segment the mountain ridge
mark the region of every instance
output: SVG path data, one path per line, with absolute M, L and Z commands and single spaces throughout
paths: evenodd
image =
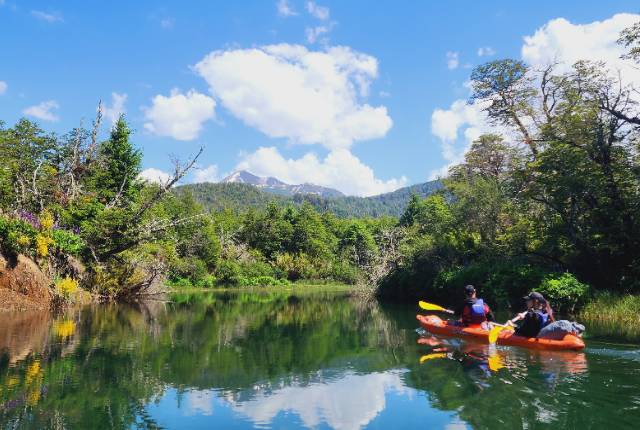
M 220 183 L 240 183 L 252 185 L 269 192 L 292 196 L 296 194 L 313 194 L 325 197 L 345 197 L 343 193 L 335 189 L 326 187 L 311 183 L 295 184 L 288 184 L 274 177 L 262 177 L 254 174 L 246 170 L 240 170 L 232 173 L 220 181 Z
M 399 217 L 404 211 L 411 196 L 415 194 L 421 197 L 426 197 L 442 189 L 443 185 L 440 179 L 401 188 L 392 192 L 368 197 L 347 196 L 331 197 L 324 197 L 317 194 L 299 193 L 288 195 L 271 192 L 251 184 L 236 182 L 205 183 L 180 185 L 172 191 L 178 195 L 189 193 L 208 210 L 213 211 L 229 210 L 240 212 L 251 208 L 258 209 L 266 207 L 271 202 L 282 206 L 291 205 L 298 206 L 307 203 L 322 212 L 330 212 L 341 218 L 360 217 L 375 217 L 390 216 Z

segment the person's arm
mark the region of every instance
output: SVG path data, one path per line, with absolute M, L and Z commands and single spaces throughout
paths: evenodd
M 518 314 L 513 318 L 507 322 L 507 325 L 511 325 L 513 326 L 515 322 L 524 319 L 528 311 L 525 311 Z

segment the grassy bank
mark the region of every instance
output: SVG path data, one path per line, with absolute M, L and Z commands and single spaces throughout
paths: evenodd
M 579 315 L 579 320 L 587 326 L 587 332 L 589 337 L 613 339 L 622 341 L 633 342 L 640 342 L 640 296 L 636 295 L 629 295 L 619 296 L 607 293 L 601 295 L 585 306 Z

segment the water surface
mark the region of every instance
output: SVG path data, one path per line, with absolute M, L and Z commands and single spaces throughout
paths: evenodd
M 71 429 L 284 428 L 350 429 L 371 428 L 510 428 L 635 428 L 640 419 L 640 351 L 636 348 L 588 341 L 586 352 L 539 352 L 507 347 L 496 347 L 430 337 L 418 337 L 415 307 L 365 304 L 340 292 L 274 292 L 223 292 L 175 295 L 171 302 L 147 302 L 134 305 L 103 305 L 74 310 L 56 317 L 40 313 L 0 314 L 0 428 L 67 428 Z

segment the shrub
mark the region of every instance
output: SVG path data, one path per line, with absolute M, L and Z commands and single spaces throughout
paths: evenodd
M 77 256 L 84 250 L 85 246 L 84 242 L 81 237 L 69 231 L 63 230 L 52 230 L 52 237 L 55 243 L 56 247 L 65 253 Z
M 180 277 L 169 281 L 168 284 L 173 287 L 178 288 L 189 288 L 193 287 L 193 285 L 190 280 L 191 279 L 185 278 Z
M 170 279 L 176 279 L 185 278 L 189 280 L 191 284 L 196 284 L 198 280 L 205 278 L 208 274 L 206 264 L 201 260 L 196 257 L 187 257 L 183 258 L 177 258 L 172 261 L 170 267 Z
M 31 247 L 35 242 L 37 231 L 33 225 L 22 220 L 8 217 L 0 216 L 0 247 L 3 252 L 9 255 L 14 255 L 19 253 L 32 254 Z
M 286 286 L 291 285 L 289 281 L 285 279 L 277 279 L 270 276 L 257 276 L 259 277 L 243 278 L 241 279 L 240 284 L 242 286 L 258 286 L 262 287 L 269 286 Z
M 196 282 L 196 286 L 200 288 L 213 288 L 217 285 L 216 284 L 217 281 L 215 276 L 210 274 L 207 274 L 206 276 Z
M 269 264 L 265 262 L 261 261 L 250 261 L 252 262 L 241 263 L 241 272 L 244 277 L 251 278 L 261 277 L 263 276 L 270 277 L 274 277 L 274 271 L 273 267 Z
M 60 279 L 55 283 L 55 289 L 57 294 L 62 297 L 67 301 L 71 295 L 75 293 L 78 289 L 78 281 L 74 279 L 69 277 L 64 278 Z
M 360 273 L 358 269 L 354 266 L 344 261 L 338 261 L 332 264 L 328 274 L 330 278 L 340 282 L 353 285 L 358 281 Z
M 300 279 L 310 279 L 314 277 L 316 273 L 316 271 L 311 261 L 305 254 L 301 253 L 297 254 L 284 253 L 277 256 L 274 266 L 290 280 L 293 281 Z
M 549 299 L 551 304 L 557 311 L 573 313 L 576 308 L 584 303 L 589 294 L 590 290 L 589 286 L 577 280 L 573 274 L 567 272 L 560 274 L 551 274 L 546 276 L 535 291 L 539 292 Z
M 229 260 L 221 261 L 216 270 L 216 277 L 221 284 L 226 285 L 238 285 L 240 282 L 241 274 L 241 270 L 239 265 L 237 262 Z

